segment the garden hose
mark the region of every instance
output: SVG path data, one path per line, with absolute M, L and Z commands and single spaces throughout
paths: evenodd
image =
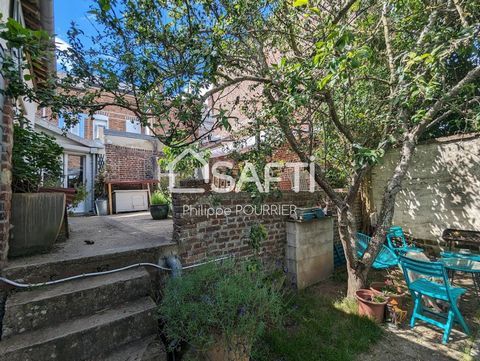
M 39 283 L 22 283 L 14 281 L 4 277 L 0 277 L 0 281 L 15 287 L 20 288 L 32 288 L 53 285 L 74 280 L 79 279 L 87 278 L 97 276 L 110 274 L 134 268 L 141 267 L 152 267 L 160 270 L 172 272 L 178 271 L 177 269 L 162 266 L 152 263 L 142 262 L 115 269 L 104 271 L 88 273 L 72 276 L 56 280 Z M 183 267 L 181 269 L 189 269 L 201 266 L 209 263 L 221 261 L 232 257 L 234 256 L 225 256 L 220 258 L 199 263 Z

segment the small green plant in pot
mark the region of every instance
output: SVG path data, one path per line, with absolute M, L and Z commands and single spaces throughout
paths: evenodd
M 278 324 L 281 320 L 282 300 L 280 283 L 269 280 L 262 271 L 249 271 L 247 264 L 229 261 L 222 263 L 211 263 L 195 269 L 181 277 L 169 279 L 166 285 L 163 299 L 159 307 L 159 315 L 164 325 L 164 332 L 173 350 L 181 344 L 189 345 L 188 359 L 219 361 L 248 361 L 252 344 L 262 335 L 268 325 Z
M 151 195 L 150 204 L 150 211 L 151 215 L 154 220 L 159 220 L 168 218 L 169 206 L 169 201 L 167 197 L 160 191 L 156 191 Z

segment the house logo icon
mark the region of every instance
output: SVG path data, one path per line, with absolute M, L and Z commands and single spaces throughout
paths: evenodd
M 192 157 L 196 160 L 202 165 L 200 169 L 202 174 L 202 178 L 206 184 L 208 184 L 210 175 L 209 162 L 203 157 L 201 153 L 198 153 L 191 149 L 187 147 L 182 153 L 175 157 L 173 161 L 169 163 L 168 167 L 169 187 L 170 192 L 175 193 L 204 193 L 206 189 L 200 188 L 175 188 L 175 179 L 176 175 L 175 173 L 176 165 L 183 159 L 188 156 Z

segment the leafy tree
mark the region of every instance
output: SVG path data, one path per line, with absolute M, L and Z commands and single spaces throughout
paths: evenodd
M 374 258 L 392 221 L 394 204 L 419 139 L 435 129 L 441 133 L 455 122 L 475 130 L 478 120 L 480 67 L 478 54 L 479 10 L 478 1 L 403 0 L 399 1 L 374 0 L 181 0 L 173 2 L 162 0 L 97 0 L 91 9 L 99 29 L 89 50 L 81 43 L 82 33 L 74 24 L 68 40 L 72 47 L 58 55 L 68 67 L 66 75 L 52 79 L 41 93 L 22 88 L 23 95 L 51 107 L 54 114 L 63 112 L 67 122 L 73 122 L 75 112 L 83 111 L 94 112 L 111 104 L 132 110 L 143 124 L 152 128 L 162 142 L 175 148 L 192 143 L 221 125 L 229 130 L 229 120 L 235 120 L 234 109 L 240 105 L 224 103 L 228 93 L 242 84 L 248 85 L 251 98 L 242 105 L 242 110 L 253 122 L 247 129 L 260 140 L 255 153 L 271 154 L 272 144 L 287 143 L 303 162 L 310 162 L 310 157 L 315 155 L 315 180 L 326 193 L 337 210 L 340 237 L 346 252 L 350 294 L 363 285 Z M 373 165 L 391 148 L 398 149 L 400 157 L 386 187 L 373 241 L 363 257 L 358 260 L 355 249 L 355 221 L 352 208 L 361 183 Z M 339 173 L 350 184 L 346 195 L 335 192 L 334 185 Z M 212 112 L 204 110 L 208 100 Z
M 265 132 L 267 140 L 282 138 L 303 162 L 308 162 L 312 154 L 337 160 L 329 163 L 342 173 L 351 174 L 347 195 L 336 193 L 326 170 L 316 160 L 315 179 L 334 204 L 339 218 L 339 234 L 346 253 L 349 276 L 349 295 L 362 286 L 393 218 L 394 204 L 419 139 L 430 129 L 454 116 L 466 123 L 474 124 L 478 121 L 480 64 L 478 56 L 479 7 L 476 1 L 449 2 L 407 0 L 394 2 L 382 1 L 301 1 L 258 2 L 240 1 L 221 5 L 222 20 L 213 27 L 226 35 L 217 53 L 224 73 L 260 78 L 256 85 L 262 96 L 260 113 L 255 109 L 257 129 Z M 386 187 L 373 240 L 365 255 L 359 260 L 356 255 L 355 240 L 356 222 L 352 208 L 361 183 L 370 169 L 390 147 L 398 149 L 400 157 Z M 461 58 L 461 71 L 453 72 L 458 63 Z M 217 78 L 218 82 L 229 83 L 228 79 Z
M 349 188 L 346 196 L 336 192 L 320 162 L 315 163 L 315 180 L 332 201 L 339 217 L 339 232 L 346 254 L 349 273 L 349 295 L 364 284 L 368 272 L 392 221 L 395 200 L 420 137 L 436 125 L 449 120 L 451 115 L 460 116 L 465 123 L 474 123 L 478 117 L 480 64 L 474 50 L 478 48 L 479 9 L 476 1 L 429 1 L 407 0 L 394 2 L 382 1 L 285 1 L 183 1 L 176 7 L 175 19 L 184 19 L 191 29 L 197 29 L 205 36 L 211 55 L 203 58 L 211 71 L 203 75 L 216 87 L 208 94 L 218 99 L 217 92 L 248 81 L 253 100 L 247 103 L 244 110 L 254 121 L 249 129 L 255 134 L 265 133 L 262 145 L 268 154 L 271 150 L 269 144 L 287 142 L 302 162 L 309 162 L 312 154 L 334 159 L 330 164 L 349 176 Z M 361 183 L 369 171 L 390 147 L 398 149 L 400 157 L 386 187 L 372 243 L 363 258 L 357 259 L 355 247 L 355 220 L 352 208 Z M 462 58 L 462 72 L 452 73 L 452 65 Z

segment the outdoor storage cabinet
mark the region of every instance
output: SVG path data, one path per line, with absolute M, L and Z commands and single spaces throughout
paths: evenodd
M 328 278 L 333 271 L 333 217 L 324 217 L 319 219 L 314 219 L 307 221 L 299 220 L 286 222 L 287 243 L 286 248 L 286 260 L 290 281 L 299 289 L 303 289 L 318 282 Z
M 127 212 L 140 211 L 148 210 L 148 190 L 115 190 L 114 193 L 115 209 L 115 213 L 123 212 Z

